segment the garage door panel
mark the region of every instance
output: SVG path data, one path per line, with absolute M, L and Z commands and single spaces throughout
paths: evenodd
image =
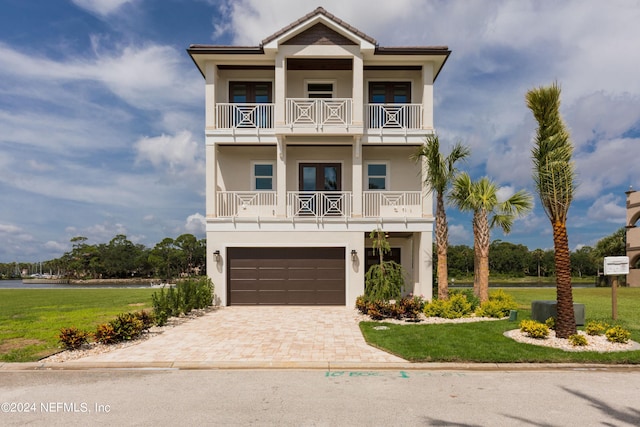
M 229 304 L 278 305 L 286 304 L 299 305 L 345 305 L 345 248 L 288 248 L 228 248 L 227 253 L 228 264 Z

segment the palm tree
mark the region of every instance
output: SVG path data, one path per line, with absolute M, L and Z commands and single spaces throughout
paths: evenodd
M 444 196 L 453 178 L 457 172 L 456 162 L 464 159 L 470 155 L 470 149 L 458 142 L 453 147 L 450 153 L 445 157 L 440 151 L 439 139 L 437 135 L 429 135 L 424 145 L 419 148 L 411 157 L 416 161 L 423 161 L 427 169 L 425 181 L 429 188 L 429 192 L 436 192 L 436 238 L 438 286 L 438 299 L 444 300 L 448 298 L 448 278 L 447 261 L 448 239 L 448 227 L 444 201 Z
M 527 106 L 532 112 L 538 124 L 532 154 L 535 185 L 543 207 L 552 225 L 555 254 L 557 304 L 556 337 L 567 338 L 576 332 L 576 328 L 572 293 L 570 255 L 566 225 L 568 209 L 573 198 L 576 185 L 574 165 L 572 160 L 573 146 L 559 111 L 560 99 L 560 87 L 555 83 L 549 86 L 529 90 L 526 95 Z
M 499 187 L 486 176 L 473 182 L 467 173 L 463 173 L 455 178 L 450 196 L 450 201 L 461 210 L 473 212 L 474 252 L 474 294 L 483 302 L 488 300 L 490 230 L 498 225 L 507 234 L 511 231 L 511 227 L 515 219 L 529 211 L 532 206 L 532 197 L 527 191 L 521 190 L 514 194 L 507 200 L 501 202 L 498 198 Z

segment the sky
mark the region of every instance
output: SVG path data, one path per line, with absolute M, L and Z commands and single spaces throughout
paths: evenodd
M 527 90 L 557 81 L 562 89 L 561 111 L 572 137 L 579 186 L 568 216 L 569 243 L 572 250 L 591 245 L 625 225 L 625 190 L 640 187 L 640 25 L 640 0 L 393 0 L 235 0 L 0 0 L 0 262 L 34 262 L 57 258 L 71 249 L 71 237 L 86 236 L 90 244 L 107 243 L 118 234 L 151 248 L 164 238 L 189 233 L 205 238 L 204 80 L 185 51 L 190 44 L 242 45 L 257 46 L 266 37 L 320 6 L 378 41 L 380 46 L 446 45 L 453 51 L 434 85 L 435 126 L 445 151 L 457 140 L 470 147 L 473 155 L 461 167 L 475 178 L 487 176 L 499 184 L 505 197 L 523 188 L 534 194 L 530 153 L 536 124 L 524 98 Z M 552 228 L 536 197 L 534 211 L 515 223 L 508 237 L 494 229 L 492 238 L 544 249 L 553 249 Z M 449 208 L 450 244 L 472 245 L 471 217 Z

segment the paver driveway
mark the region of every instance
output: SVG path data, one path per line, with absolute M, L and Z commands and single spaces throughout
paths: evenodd
M 170 329 L 137 345 L 79 359 L 78 362 L 311 362 L 404 362 L 401 358 L 389 354 L 366 344 L 358 327 L 357 313 L 354 309 L 345 307 L 310 307 L 276 306 L 243 307 L 223 307 Z

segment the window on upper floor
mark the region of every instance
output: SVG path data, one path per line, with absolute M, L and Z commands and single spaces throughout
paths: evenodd
M 406 104 L 411 102 L 411 82 L 379 82 L 369 82 L 369 103 L 390 104 Z
M 270 82 L 231 81 L 229 84 L 229 102 L 234 103 L 272 103 L 272 83 Z
M 388 190 L 388 164 L 381 162 L 377 162 L 375 163 L 367 163 L 367 190 Z
M 252 190 L 262 190 L 262 191 L 274 189 L 274 163 L 270 162 L 254 162 L 252 165 Z
M 333 82 L 329 82 L 323 81 L 324 82 L 317 81 L 319 82 L 307 82 L 306 85 L 307 98 L 334 98 L 334 88 L 335 86 Z

